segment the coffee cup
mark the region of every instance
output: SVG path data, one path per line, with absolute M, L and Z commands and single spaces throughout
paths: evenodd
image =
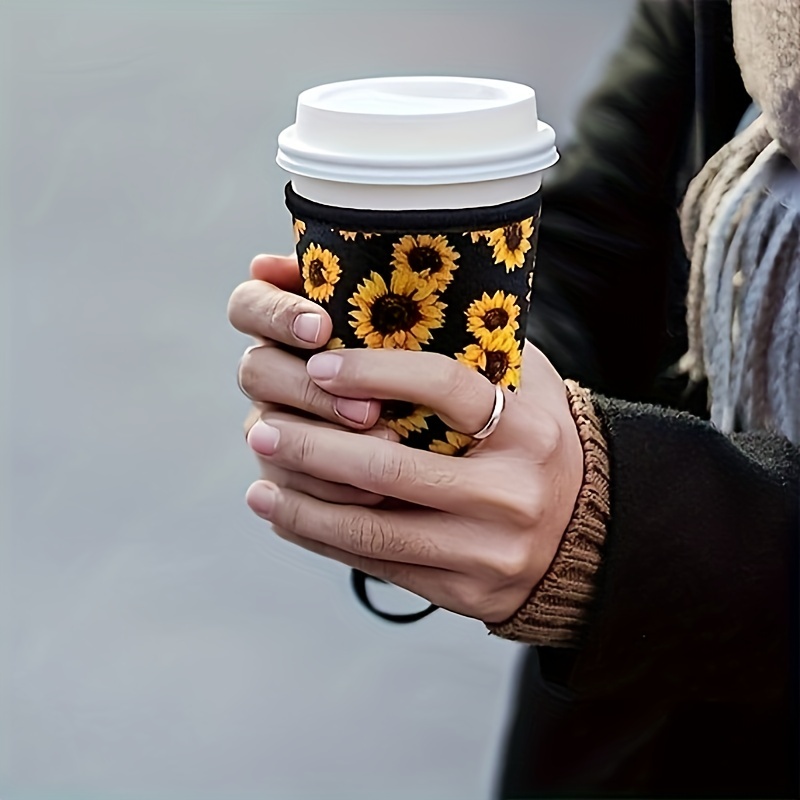
M 542 173 L 558 160 L 553 129 L 538 119 L 534 89 L 524 85 L 500 80 L 450 77 L 396 77 L 348 81 L 315 87 L 299 94 L 295 123 L 280 134 L 277 161 L 292 177 L 286 188 L 286 203 L 292 215 L 304 294 L 328 310 L 334 329 L 328 347 L 398 348 L 441 353 L 454 358 L 511 392 L 520 388 L 522 355 L 536 253 Z M 383 404 L 382 420 L 407 444 L 450 455 L 462 455 L 473 444 L 470 437 L 450 429 L 428 408 L 389 400 Z

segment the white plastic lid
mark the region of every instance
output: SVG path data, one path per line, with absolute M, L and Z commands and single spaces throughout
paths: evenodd
M 293 175 L 339 183 L 403 186 L 427 186 L 475 183 L 531 175 L 552 166 L 558 159 L 553 128 L 538 120 L 534 89 L 522 84 L 498 80 L 457 77 L 389 77 L 325 84 L 300 93 L 295 123 L 279 135 L 277 163 Z

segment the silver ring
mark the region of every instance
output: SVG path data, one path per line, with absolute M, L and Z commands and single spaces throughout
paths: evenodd
M 495 399 L 492 411 L 488 421 L 477 433 L 472 434 L 472 439 L 481 440 L 486 438 L 493 433 L 499 423 L 501 415 L 505 405 L 505 395 L 502 389 L 499 385 L 495 385 Z
M 257 402 L 244 388 L 241 381 L 241 369 L 243 360 L 248 354 L 254 350 L 267 346 L 263 344 L 255 344 L 246 348 L 242 354 L 238 362 L 236 375 L 237 385 L 240 391 L 246 398 L 252 402 Z

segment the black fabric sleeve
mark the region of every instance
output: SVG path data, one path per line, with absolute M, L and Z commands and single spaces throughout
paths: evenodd
M 539 786 L 564 786 L 564 781 L 609 790 L 632 789 L 670 796 L 797 796 L 798 718 L 798 539 L 800 535 L 800 451 L 780 436 L 764 434 L 724 436 L 708 423 L 686 414 L 597 397 L 594 403 L 606 429 L 611 475 L 611 517 L 587 641 L 573 663 L 568 684 L 577 701 L 541 740 Z
M 699 697 L 764 699 L 786 687 L 792 609 L 797 609 L 797 544 L 800 533 L 800 451 L 779 435 L 751 434 L 721 435 L 711 424 L 681 413 L 597 397 L 594 402 L 606 428 L 611 476 L 611 513 L 599 596 L 590 641 L 582 657 L 584 679 L 603 672 L 607 657 L 659 674 L 666 692 L 689 692 Z M 622 684 L 631 677 L 620 671 L 613 682 Z M 744 670 L 731 668 L 744 658 L 749 662 Z
M 620 398 L 653 400 L 650 388 L 656 375 L 667 362 L 683 354 L 682 306 L 688 269 L 679 237 L 676 208 L 695 163 L 695 15 L 691 0 L 646 0 L 638 4 L 625 41 L 611 61 L 597 90 L 587 99 L 578 116 L 573 143 L 564 150 L 561 163 L 545 178 L 542 221 L 528 337 L 547 354 L 563 377 L 576 379 L 586 386 Z M 729 40 L 725 59 L 715 53 L 715 133 L 724 128 L 729 137 L 747 104 Z M 720 20 L 714 19 L 716 40 L 725 39 L 724 24 L 731 25 L 728 3 L 706 0 L 706 14 L 722 6 Z M 710 138 L 705 147 L 719 147 L 726 138 Z

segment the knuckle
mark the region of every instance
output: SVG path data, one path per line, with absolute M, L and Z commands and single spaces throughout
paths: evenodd
M 480 609 L 479 618 L 487 623 L 502 623 L 509 619 L 524 603 L 530 592 L 529 587 L 521 591 L 515 588 L 506 590 L 494 591 L 487 595 Z
M 513 468 L 512 477 L 502 484 L 476 480 L 470 482 L 470 491 L 486 514 L 495 519 L 501 520 L 516 530 L 527 530 L 538 525 L 546 511 L 547 498 L 543 489 L 541 470 L 526 464 L 516 464 Z
M 242 332 L 247 333 L 247 311 L 252 305 L 252 301 L 254 289 L 253 281 L 247 281 L 238 285 L 231 294 L 228 301 L 227 312 L 228 318 L 233 327 Z
M 436 395 L 450 392 L 454 388 L 454 384 L 462 377 L 458 374 L 461 370 L 457 368 L 464 366 L 454 360 L 440 354 L 435 354 L 439 362 L 436 369 L 431 371 L 431 389 Z
M 563 446 L 563 433 L 556 419 L 551 415 L 547 414 L 543 414 L 538 421 L 536 428 L 536 449 L 540 461 L 545 462 L 549 461 L 557 455 Z
M 443 392 L 452 394 L 469 402 L 476 396 L 476 374 L 466 366 L 451 358 L 446 358 L 447 366 L 439 371 L 440 388 Z
M 283 393 L 275 375 L 273 357 L 273 348 L 266 346 L 250 350 L 243 355 L 239 363 L 239 383 L 241 388 L 251 400 L 258 402 L 281 401 Z
M 384 484 L 388 483 L 392 484 L 414 482 L 416 471 L 413 466 L 413 462 L 408 459 L 405 453 L 398 448 L 387 448 L 378 449 L 372 452 L 366 462 L 367 479 L 371 482 L 376 482 Z
M 512 514 L 513 521 L 519 528 L 526 529 L 535 528 L 539 527 L 546 513 L 546 503 L 540 493 L 534 489 L 529 491 L 525 494 L 517 499 Z
M 432 464 L 419 459 L 420 454 L 409 448 L 394 442 L 385 442 L 385 446 L 372 452 L 365 462 L 363 480 L 365 487 L 378 492 L 385 491 L 387 485 L 406 487 L 423 486 L 430 488 L 444 489 L 456 484 L 457 475 L 449 462 L 442 465 L 436 463 Z
M 523 538 L 515 538 L 504 546 L 493 551 L 489 565 L 492 576 L 504 586 L 517 583 L 529 570 L 531 557 L 530 547 Z
M 296 316 L 307 309 L 306 301 L 299 296 L 286 292 L 275 290 L 267 311 L 267 318 L 270 319 L 273 327 L 280 327 L 284 332 L 284 338 L 293 338 L 292 325 Z
M 442 371 L 441 379 L 442 383 L 442 391 L 458 399 L 461 410 L 459 416 L 464 425 L 470 430 L 477 431 L 484 425 L 489 414 L 486 404 L 486 381 L 475 372 L 457 361 L 447 358 L 450 363 L 448 369 Z
M 491 594 L 488 589 L 474 580 L 461 580 L 454 582 L 450 588 L 449 593 L 453 609 L 463 614 L 476 618 L 482 618 L 481 614 L 484 606 L 489 602 Z
M 302 464 L 312 459 L 315 452 L 315 446 L 313 437 L 306 432 L 302 432 L 298 435 L 295 449 L 298 462 Z
M 329 417 L 333 415 L 331 401 L 326 402 L 326 394 L 311 380 L 305 376 L 300 379 L 300 384 L 298 391 L 300 406 L 303 410 L 318 413 L 324 410 L 325 416 Z
M 290 341 L 294 339 L 291 329 L 294 318 L 303 311 L 310 311 L 309 302 L 299 295 L 285 291 L 265 282 L 252 280 L 243 283 L 236 287 L 230 297 L 228 304 L 228 314 L 231 324 L 241 332 L 266 338 L 276 338 L 283 341 Z M 282 334 L 275 336 L 276 331 Z
M 373 381 L 373 371 L 369 364 L 374 364 L 375 350 L 364 349 L 338 353 L 342 358 L 341 368 L 331 384 L 343 390 L 349 387 L 368 387 Z
M 486 475 L 483 471 L 475 470 L 475 475 L 468 475 L 464 483 L 469 495 L 474 499 L 476 506 L 482 510 L 483 515 L 487 518 L 501 520 L 512 523 L 516 522 L 515 515 L 519 513 L 520 498 L 527 493 L 530 481 L 526 484 L 518 474 L 504 481 L 495 481 L 487 480 Z
M 430 466 L 421 473 L 423 477 L 424 485 L 429 488 L 442 490 L 450 488 L 456 485 L 458 481 L 457 474 L 453 471 L 444 467 L 438 468 L 434 466 Z
M 260 391 L 258 391 L 261 377 L 261 373 L 257 368 L 254 362 L 253 352 L 243 354 L 239 364 L 239 381 L 242 387 L 251 398 L 264 399 L 259 397 Z
M 390 538 L 384 524 L 375 515 L 367 513 L 361 513 L 356 516 L 340 520 L 340 528 L 337 532 L 342 539 L 350 541 L 355 552 L 369 556 L 376 555 L 386 552 L 386 545 Z
M 274 521 L 289 531 L 296 534 L 302 533 L 302 512 L 300 503 L 288 498 L 281 504 L 278 504 L 283 507 L 280 511 L 280 517 Z

